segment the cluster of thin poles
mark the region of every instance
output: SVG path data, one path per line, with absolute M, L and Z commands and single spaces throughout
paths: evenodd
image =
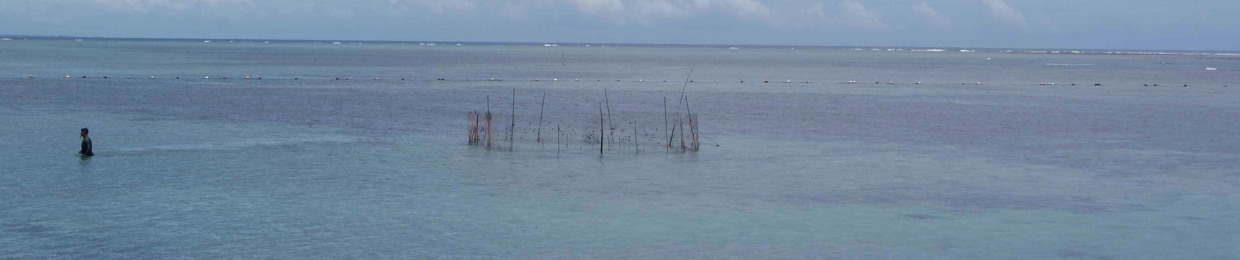
M 700 150 L 700 135 L 697 115 L 691 112 L 688 96 L 685 91 L 692 73 L 692 69 L 686 80 L 679 99 L 679 104 L 673 113 L 669 115 L 667 97 L 664 98 L 664 136 L 666 140 L 665 147 L 667 152 L 695 152 Z M 495 141 L 493 126 L 493 114 L 490 107 L 490 97 L 487 96 L 487 110 L 483 112 L 468 112 L 468 144 L 472 146 L 480 146 L 484 145 L 488 148 L 499 148 L 500 144 Z M 598 132 L 590 131 L 584 138 L 588 144 L 597 141 L 600 156 L 606 154 L 608 142 L 614 147 L 616 143 L 616 133 L 618 129 L 612 119 L 610 105 L 610 99 L 608 91 L 604 88 L 604 102 L 599 103 L 599 128 Z M 512 96 L 513 98 L 510 124 L 506 138 L 509 142 L 506 150 L 513 151 L 515 146 L 515 125 L 516 91 L 514 88 Z M 535 132 L 535 142 L 543 143 L 541 131 L 545 109 L 546 93 L 543 91 L 537 128 Z M 640 153 L 641 149 L 638 134 L 640 130 L 634 123 L 632 140 L 635 153 Z M 557 153 L 560 149 L 563 132 L 558 124 L 556 128 L 557 135 L 556 139 Z M 685 114 L 679 113 L 682 107 Z

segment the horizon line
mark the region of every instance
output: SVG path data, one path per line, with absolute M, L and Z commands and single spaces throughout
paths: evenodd
M 820 45 L 798 44 L 732 44 L 710 43 L 628 43 L 618 42 L 614 43 L 596 42 L 562 41 L 470 41 L 448 40 L 365 40 L 290 38 L 219 38 L 197 37 L 193 38 L 179 37 L 121 37 L 99 36 L 45 35 L 0 34 L 0 37 L 8 38 L 57 39 L 63 38 L 70 39 L 141 40 L 188 41 L 209 40 L 274 41 L 297 42 L 361 42 L 384 43 L 466 43 L 499 45 L 506 44 L 526 44 L 535 45 L 552 44 L 642 46 L 691 46 L 714 47 L 722 46 L 741 47 L 782 48 L 788 47 L 827 48 L 906 48 L 976 50 L 980 49 L 989 50 L 1026 50 L 1039 51 L 1043 50 L 1086 51 L 1117 51 L 1132 52 L 1165 51 L 1190 52 L 1200 54 L 1208 52 L 1224 52 L 1231 53 L 1240 52 L 1240 50 L 1167 49 L 1142 49 L 1120 48 L 1115 49 L 1073 48 L 986 47 L 934 46 L 907 46 L 885 45 Z

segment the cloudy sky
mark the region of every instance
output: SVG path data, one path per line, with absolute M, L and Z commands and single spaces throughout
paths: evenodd
M 219 38 L 543 42 L 743 44 L 867 46 L 1139 49 L 1180 50 L 1240 50 L 1240 1 L 1232 0 L 737 0 L 0 0 L 0 34 L 178 38 Z

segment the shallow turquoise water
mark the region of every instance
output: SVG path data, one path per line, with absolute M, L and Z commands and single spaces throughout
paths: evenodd
M 891 53 L 830 49 L 614 48 L 494 46 L 334 45 L 131 41 L 81 42 L 43 40 L 0 44 L 0 68 L 12 74 L 0 80 L 0 256 L 19 258 L 779 258 L 1226 258 L 1240 254 L 1231 245 L 1240 238 L 1240 182 L 1236 61 L 1175 56 L 1037 55 L 990 53 Z M 689 67 L 695 72 L 688 89 L 693 111 L 701 115 L 705 146 L 698 154 L 667 154 L 662 147 L 662 98 L 676 100 Z M 499 126 L 508 124 L 513 89 L 517 89 L 515 152 L 465 146 L 465 112 L 485 110 L 488 95 Z M 617 129 L 637 128 L 639 143 L 621 142 L 598 157 L 596 144 L 582 141 L 586 132 L 596 128 L 603 87 L 607 89 Z M 84 161 L 73 155 L 80 127 L 91 127 L 98 156 Z M 533 142 L 541 93 L 547 93 L 544 139 L 559 135 L 563 146 Z M 899 84 L 841 84 L 850 80 Z

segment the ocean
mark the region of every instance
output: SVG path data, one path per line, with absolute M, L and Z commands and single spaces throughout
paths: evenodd
M 107 258 L 130 259 L 203 258 L 383 258 L 766 259 L 830 258 L 845 259 L 1224 259 L 1240 252 L 1240 57 L 1226 52 L 1179 53 L 1114 51 L 876 48 L 479 43 L 175 40 L 31 38 L 0 43 L 0 258 Z M 701 150 L 685 153 L 668 148 L 669 118 L 697 115 Z M 468 145 L 468 112 L 493 112 L 496 143 L 491 147 Z M 90 127 L 96 156 L 84 159 L 76 155 L 81 127 Z M 600 116 L 605 129 L 602 154 L 599 150 Z

